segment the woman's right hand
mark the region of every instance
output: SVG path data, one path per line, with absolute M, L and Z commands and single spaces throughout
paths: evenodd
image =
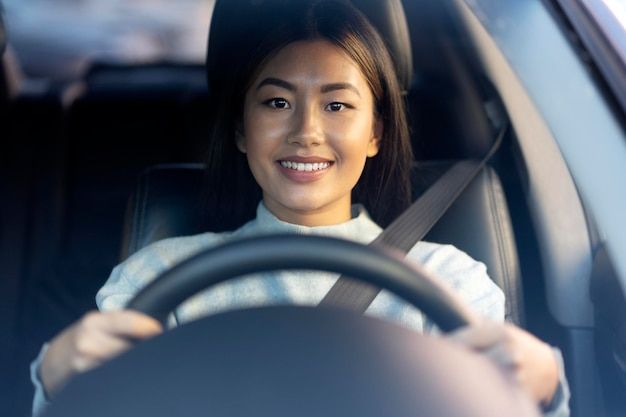
M 51 341 L 48 349 L 44 356 L 40 371 L 40 377 L 48 398 L 52 398 L 74 375 L 87 371 L 118 355 L 133 346 L 135 342 L 152 337 L 162 332 L 162 325 L 156 320 L 139 312 L 128 310 L 106 312 L 90 312 L 86 314 L 78 321 L 64 330 Z

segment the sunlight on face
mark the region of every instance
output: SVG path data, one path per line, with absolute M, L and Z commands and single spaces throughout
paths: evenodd
M 237 145 L 246 154 L 252 173 L 263 191 L 263 199 L 267 208 L 280 219 L 287 222 L 311 226 L 337 224 L 350 219 L 351 193 L 363 170 L 366 159 L 377 154 L 382 127 L 375 117 L 373 96 L 366 80 L 357 65 L 340 49 L 326 40 L 293 42 L 282 49 L 266 64 L 247 92 L 244 105 L 243 132 L 238 138 Z

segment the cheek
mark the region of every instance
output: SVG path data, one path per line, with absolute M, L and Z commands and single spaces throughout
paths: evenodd
M 275 143 L 285 136 L 288 127 L 287 124 L 289 122 L 276 115 L 272 115 L 261 110 L 253 111 L 244 112 L 243 128 L 245 133 L 247 146 L 254 146 L 258 144 L 265 145 L 269 143 Z
M 241 140 L 244 144 L 246 151 L 248 160 L 250 165 L 254 165 L 256 161 L 263 152 L 263 148 L 267 141 L 268 133 L 267 131 L 268 125 L 261 116 L 258 111 L 250 110 L 247 105 L 244 110 L 243 123 L 243 136 Z
M 366 119 L 354 124 L 345 123 L 336 130 L 335 142 L 340 148 L 342 153 L 358 164 L 365 160 L 370 152 L 371 145 L 374 135 L 373 125 L 371 120 Z
M 246 156 L 248 160 L 248 163 L 254 172 L 256 167 L 261 165 L 268 157 L 269 150 L 264 146 L 262 140 L 256 140 L 253 136 L 252 138 L 248 137 L 246 140 L 246 144 L 247 149 Z
M 255 132 L 255 125 L 257 124 L 256 120 L 258 117 L 256 113 L 250 109 L 248 104 L 245 104 L 242 120 L 242 127 L 243 133 L 246 138 L 246 142 L 248 142 L 248 137 Z

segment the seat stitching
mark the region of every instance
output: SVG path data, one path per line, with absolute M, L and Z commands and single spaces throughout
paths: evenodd
M 515 320 L 517 320 L 517 298 L 516 300 L 517 291 L 512 295 L 512 287 L 512 277 L 510 273 L 510 267 L 511 263 L 508 251 L 508 245 L 505 245 L 506 240 L 504 235 L 506 232 L 503 228 L 503 218 L 502 207 L 498 204 L 495 187 L 498 187 L 497 178 L 493 170 L 489 169 L 487 175 L 489 180 L 487 190 L 489 198 L 490 208 L 489 212 L 493 214 L 494 223 L 496 227 L 495 233 L 497 241 L 498 255 L 501 265 L 501 272 L 503 279 L 503 283 L 505 287 L 506 302 L 509 308 L 508 314 Z

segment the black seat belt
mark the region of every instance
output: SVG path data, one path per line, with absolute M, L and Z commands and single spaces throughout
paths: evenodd
M 508 124 L 504 124 L 498 132 L 496 139 L 487 153 L 481 160 L 463 160 L 456 163 L 448 170 L 421 196 L 380 234 L 370 245 L 376 245 L 390 247 L 406 253 L 429 232 L 432 228 L 484 167 L 488 161 L 498 149 L 508 128 Z M 364 313 L 380 291 L 379 288 L 351 279 L 342 275 L 318 305 L 325 306 L 337 306 Z

